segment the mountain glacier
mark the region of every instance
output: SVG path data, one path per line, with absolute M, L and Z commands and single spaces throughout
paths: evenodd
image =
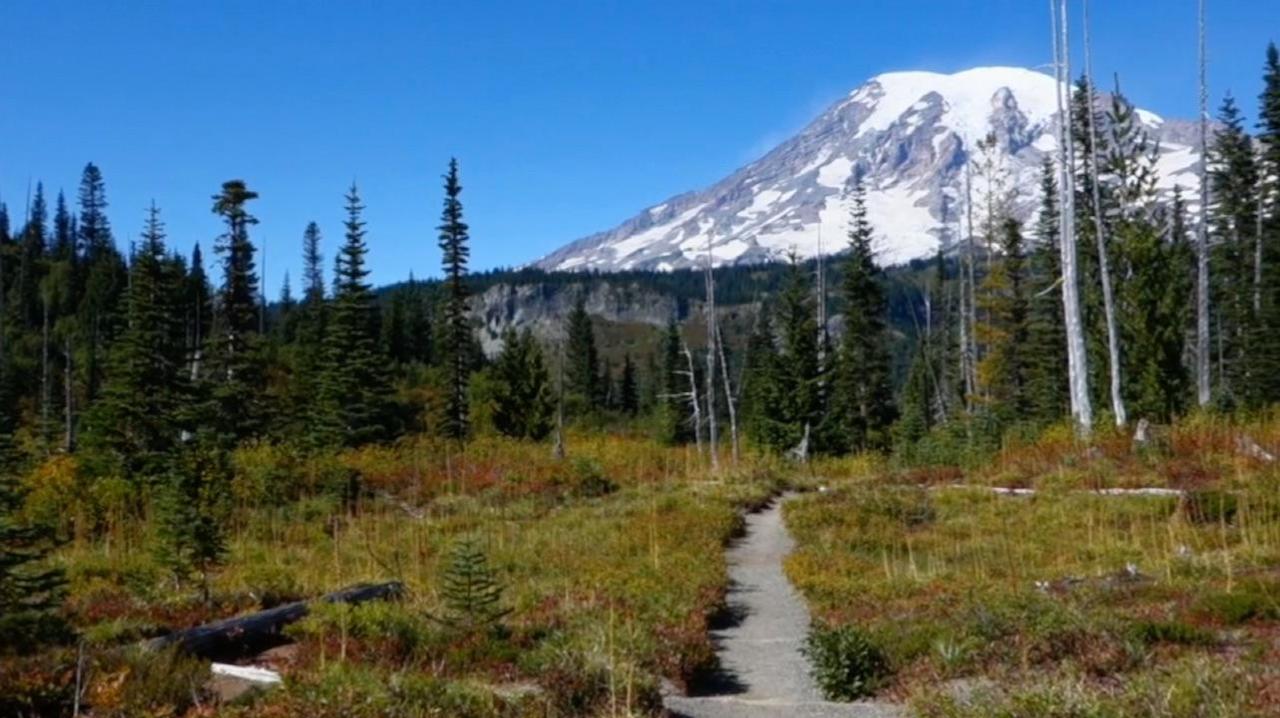
M 971 203 L 979 220 L 988 189 L 978 173 L 966 173 L 966 163 L 982 161 L 977 143 L 991 133 L 996 141 L 991 156 L 1006 184 L 1014 190 L 1014 212 L 1027 221 L 1036 213 L 1041 158 L 1057 151 L 1055 79 L 1041 72 L 1013 67 L 982 67 L 955 73 L 895 72 L 879 75 L 844 97 L 796 135 L 760 158 L 703 190 L 681 194 L 646 209 L 615 228 L 577 240 L 534 263 L 548 270 L 672 269 L 705 265 L 709 253 L 716 265 L 777 260 L 794 253 L 803 258 L 843 250 L 855 175 L 860 174 L 867 191 L 868 213 L 875 230 L 878 261 L 891 264 L 930 255 L 966 233 L 967 208 Z M 1157 166 L 1162 191 L 1180 185 L 1194 203 L 1198 160 L 1194 123 L 1165 119 L 1140 108 L 1136 114 L 1160 149 Z

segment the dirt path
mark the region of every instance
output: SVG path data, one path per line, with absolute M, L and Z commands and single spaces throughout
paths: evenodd
M 808 674 L 808 664 L 801 651 L 809 623 L 807 608 L 782 571 L 782 562 L 795 545 L 782 520 L 782 499 L 761 512 L 746 515 L 746 535 L 727 551 L 731 583 L 728 597 L 730 624 L 712 631 L 724 672 L 700 696 L 668 696 L 666 706 L 673 714 L 687 718 L 757 718 L 792 716 L 800 718 L 887 718 L 901 715 L 895 707 L 874 702 L 847 704 L 825 702 Z

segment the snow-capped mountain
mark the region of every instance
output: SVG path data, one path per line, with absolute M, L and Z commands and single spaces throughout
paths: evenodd
M 986 191 L 982 178 L 973 173 L 966 195 L 965 163 L 981 159 L 977 143 L 992 132 L 996 139 L 995 159 L 1009 185 L 1016 190 L 1015 211 L 1025 220 L 1036 213 L 1040 164 L 1045 153 L 1056 153 L 1057 102 L 1053 77 L 1036 71 L 1009 67 L 982 67 L 948 75 L 930 72 L 895 72 L 878 75 L 840 100 L 793 138 L 706 189 L 680 194 L 645 210 L 615 228 L 577 240 L 535 262 L 536 267 L 559 270 L 671 269 L 705 265 L 708 250 L 717 264 L 756 262 L 783 258 L 793 251 L 802 258 L 844 249 L 854 173 L 861 173 L 881 263 L 891 264 L 930 255 L 953 237 L 963 236 L 967 196 L 980 217 Z M 1162 190 L 1181 184 L 1189 200 L 1195 200 L 1197 152 L 1193 123 L 1163 119 L 1139 108 L 1137 115 L 1160 146 L 1158 168 Z

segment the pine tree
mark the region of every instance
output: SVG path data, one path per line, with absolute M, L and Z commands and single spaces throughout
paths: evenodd
M 40 325 L 41 308 L 39 285 L 45 269 L 44 262 L 48 242 L 47 209 L 42 183 L 37 182 L 34 198 L 30 204 L 27 222 L 20 236 L 18 262 L 16 282 L 9 303 L 9 309 L 13 314 L 14 321 L 20 326 L 30 329 Z
M 261 399 L 264 382 L 260 337 L 258 333 L 259 291 L 254 257 L 255 248 L 250 239 L 249 228 L 258 221 L 247 209 L 247 203 L 259 197 L 241 180 L 230 180 L 223 184 L 221 193 L 214 195 L 212 211 L 222 217 L 226 228 L 216 247 L 222 258 L 223 275 L 214 332 L 212 388 L 213 410 L 208 415 L 225 441 L 233 441 L 258 433 L 265 419 Z
M 343 444 L 357 445 L 383 438 L 387 433 L 388 409 L 391 390 L 384 370 L 385 358 L 379 351 L 379 325 L 378 308 L 371 287 L 367 282 L 365 228 L 358 191 L 354 183 L 346 196 L 345 242 L 335 260 L 334 300 L 325 338 L 326 359 L 319 389 L 321 419 L 314 439 L 321 445 Z
M 108 345 L 115 337 L 118 310 L 127 282 L 127 265 L 116 247 L 106 213 L 107 203 L 102 173 L 92 162 L 84 168 L 78 195 L 79 209 L 78 227 L 80 248 L 83 254 L 83 262 L 75 282 L 84 287 L 79 293 L 78 327 L 81 343 L 79 364 L 85 403 L 90 404 L 96 399 L 102 384 Z
M 464 538 L 456 542 L 449 554 L 447 563 L 442 572 L 441 594 L 448 612 L 445 621 L 456 628 L 471 631 L 487 628 L 501 620 L 509 611 L 501 607 L 503 587 L 497 574 L 489 564 L 487 556 L 477 540 L 473 538 Z
M 867 217 L 864 188 L 860 180 L 856 180 L 849 229 L 850 252 L 844 266 L 842 293 L 845 301 L 845 329 L 838 361 L 839 373 L 836 385 L 836 412 L 844 422 L 841 446 L 853 451 L 882 450 L 889 446 L 889 428 L 897 417 L 892 395 L 890 359 L 888 353 L 887 304 L 879 267 L 875 264 L 872 245 L 873 231 Z
M 623 366 L 618 388 L 620 410 L 628 415 L 633 416 L 638 413 L 640 405 L 640 396 L 635 367 L 629 353 L 624 355 Z
M 1026 393 L 1029 406 L 1029 418 L 1034 422 L 1049 423 L 1065 417 L 1069 411 L 1069 392 L 1065 351 L 1066 339 L 1060 296 L 1055 290 L 1061 280 L 1059 226 L 1058 189 L 1052 161 L 1046 157 L 1042 166 L 1040 213 L 1030 259 L 1030 294 L 1026 349 Z
M 444 186 L 445 196 L 441 222 L 439 228 L 439 245 L 442 251 L 445 291 L 442 313 L 441 342 L 440 351 L 445 373 L 445 402 L 441 430 L 446 437 L 461 440 L 468 435 L 468 385 L 472 364 L 470 355 L 473 338 L 466 312 L 467 287 L 464 282 L 469 254 L 467 225 L 463 220 L 463 209 L 459 197 L 462 187 L 459 181 L 457 159 L 451 159 Z
M 744 432 L 752 441 L 766 446 L 770 445 L 769 413 L 776 404 L 777 378 L 777 347 L 771 308 L 766 304 L 761 304 L 758 310 L 754 329 L 749 337 L 746 349 L 741 390 L 742 395 L 741 410 Z
M 201 431 L 194 439 L 183 444 L 174 459 L 172 471 L 156 492 L 155 509 L 158 538 L 156 553 L 161 564 L 170 570 L 176 580 L 182 582 L 194 576 L 198 578 L 205 603 L 210 601 L 210 576 L 223 561 L 227 552 L 225 526 L 229 517 L 231 469 L 227 450 L 221 445 L 222 439 L 217 434 Z
M 1251 391 L 1250 372 L 1249 330 L 1256 320 L 1253 300 L 1255 237 L 1257 226 L 1257 193 L 1258 177 L 1251 140 L 1243 128 L 1243 119 L 1232 97 L 1227 95 L 1219 112 L 1219 128 L 1214 132 L 1209 158 L 1210 205 L 1209 212 L 1213 250 L 1211 261 L 1213 282 L 1211 300 L 1217 311 L 1217 324 L 1221 333 L 1219 340 L 1226 384 L 1219 389 L 1225 397 L 1256 406 L 1261 399 Z
M 1005 216 L 1000 223 L 1000 257 L 985 280 L 981 300 L 987 320 L 980 328 L 987 350 L 978 368 L 984 396 L 989 403 L 993 416 L 1007 426 L 1027 416 L 1031 408 L 1028 390 L 1028 361 L 1025 353 L 1029 334 L 1028 326 L 1029 308 L 1023 241 L 1020 225 L 1016 219 Z
M 503 335 L 503 349 L 490 369 L 496 382 L 493 412 L 494 425 L 504 436 L 540 441 L 549 434 L 553 426 L 554 398 L 549 375 L 541 347 L 527 328 L 519 333 L 509 328 Z
M 164 230 L 157 207 L 150 206 L 140 243 L 134 254 L 125 301 L 126 320 L 120 338 L 111 345 L 107 378 L 100 400 L 90 409 L 87 443 L 106 464 L 102 469 L 124 477 L 151 482 L 168 470 L 170 454 L 179 436 L 178 408 L 184 400 L 184 378 L 181 371 L 185 352 L 180 333 L 181 310 L 175 305 L 181 280 L 169 271 Z
M 600 362 L 591 319 L 585 308 L 585 290 L 578 294 L 573 307 L 566 320 L 567 345 L 566 349 L 567 365 L 566 369 L 567 391 L 576 406 L 583 410 L 599 407 L 602 394 L 601 385 Z
M 1261 231 L 1262 275 L 1260 279 L 1258 317 L 1254 325 L 1251 343 L 1251 379 L 1253 403 L 1272 403 L 1280 401 L 1280 52 L 1272 42 L 1267 48 L 1263 78 L 1264 88 L 1259 99 L 1260 103 L 1257 140 L 1260 151 L 1258 163 Z
M 61 571 L 48 566 L 47 559 L 54 545 L 53 534 L 48 528 L 28 523 L 21 518 L 22 496 L 17 479 L 13 435 L 16 413 L 13 379 L 6 356 L 0 355 L 0 654 L 7 648 L 30 647 L 37 642 L 48 638 L 48 633 L 58 625 L 52 612 L 60 603 L 65 582 Z
M 777 304 L 781 344 L 771 375 L 772 383 L 766 390 L 773 401 L 772 407 L 760 406 L 763 415 L 756 416 L 764 444 L 776 451 L 786 451 L 800 444 L 803 438 L 816 432 L 827 415 L 826 407 L 822 405 L 821 364 L 819 357 L 819 336 L 812 290 L 806 273 L 794 254 Z
M 680 398 L 689 391 L 688 368 L 683 352 L 684 345 L 679 325 L 674 317 L 669 320 L 662 336 L 660 350 L 660 380 L 656 383 L 658 388 L 660 439 L 666 443 L 675 444 L 687 443 L 693 439 L 695 427 L 690 423 L 687 400 Z

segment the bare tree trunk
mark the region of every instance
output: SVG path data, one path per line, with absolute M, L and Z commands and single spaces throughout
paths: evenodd
M 1060 7 L 1050 0 L 1050 7 L 1053 20 L 1053 43 L 1055 78 L 1057 86 L 1059 157 L 1061 208 L 1060 248 L 1062 257 L 1064 320 L 1066 332 L 1071 410 L 1079 434 L 1083 437 L 1091 435 L 1093 420 L 1088 387 L 1087 364 L 1079 294 L 1079 279 L 1077 273 L 1077 252 L 1074 230 L 1074 146 L 1070 132 L 1071 112 L 1068 82 L 1070 77 L 1067 0 L 1060 0 Z
M 715 343 L 717 334 L 716 323 L 715 293 L 712 258 L 712 242 L 710 233 L 708 233 L 706 258 L 707 262 L 705 278 L 706 290 L 707 356 L 706 400 L 709 434 L 708 438 L 711 468 L 715 471 L 719 469 L 718 454 L 718 431 L 715 404 L 715 378 L 716 358 Z
M 1207 172 L 1208 96 L 1206 66 L 1205 15 L 1205 0 L 1200 0 L 1198 7 L 1199 93 L 1199 128 L 1200 162 L 1198 175 L 1200 192 L 1200 216 L 1197 231 L 1196 256 L 1197 270 L 1196 305 L 1196 375 L 1198 404 L 1203 407 L 1211 402 L 1210 378 L 1209 257 L 1207 229 L 1209 200 L 1209 189 Z
M 973 402 L 978 393 L 977 368 L 978 357 L 976 328 L 977 322 L 975 256 L 976 248 L 974 235 L 971 166 L 966 162 L 965 177 L 967 231 L 966 244 L 966 263 L 961 269 L 962 273 L 967 272 L 967 282 L 962 284 L 962 292 L 968 292 L 964 298 L 965 314 L 962 318 L 962 322 L 967 325 L 966 337 L 961 350 L 965 358 L 965 364 L 966 412 L 973 413 Z
M 734 394 L 732 390 L 729 367 L 725 359 L 723 338 L 717 324 L 716 331 L 716 339 L 715 344 L 721 367 L 731 434 L 732 460 L 735 466 L 740 459 L 740 446 Z
M 688 396 L 691 407 L 691 413 L 695 436 L 695 444 L 700 457 L 703 451 L 702 442 L 702 428 L 701 413 L 698 398 L 698 390 L 692 354 L 687 345 L 682 342 L 682 348 L 687 360 L 690 389 Z
M 1098 142 L 1093 103 L 1094 93 L 1093 88 L 1089 23 L 1088 0 L 1083 0 L 1083 22 L 1085 65 L 1085 77 L 1087 86 L 1089 110 L 1085 117 L 1090 135 L 1090 165 L 1095 233 L 1103 298 L 1105 321 L 1107 330 L 1110 392 L 1116 426 L 1121 427 L 1127 423 L 1127 413 L 1121 390 L 1120 344 L 1104 224 L 1102 218 L 1097 146 Z

